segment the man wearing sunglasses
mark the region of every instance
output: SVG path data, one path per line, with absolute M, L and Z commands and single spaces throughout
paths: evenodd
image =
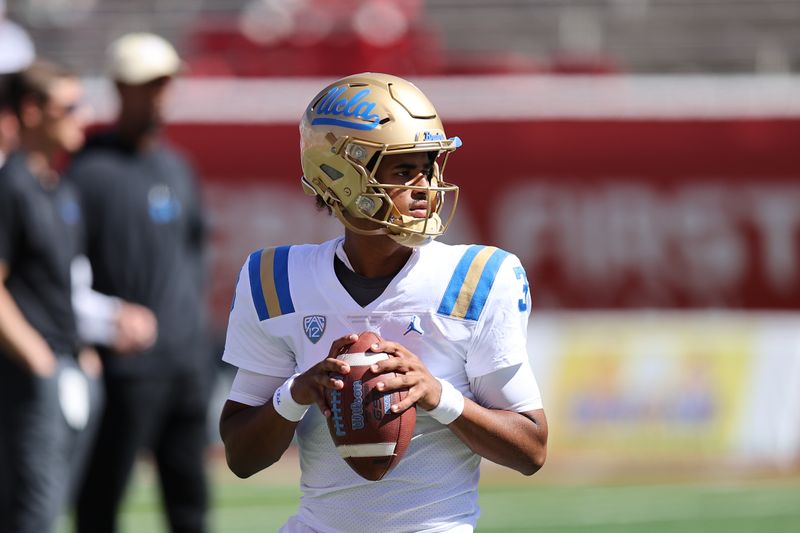
M 45 533 L 51 531 L 70 490 L 84 445 L 97 377 L 90 367 L 92 352 L 82 350 L 71 300 L 71 263 L 82 247 L 83 227 L 76 193 L 57 171 L 57 159 L 80 148 L 84 141 L 85 114 L 80 111 L 81 86 L 77 76 L 53 64 L 37 62 L 10 80 L 9 101 L 19 125 L 19 145 L 0 170 L 0 344 L 0 531 L 12 533 Z

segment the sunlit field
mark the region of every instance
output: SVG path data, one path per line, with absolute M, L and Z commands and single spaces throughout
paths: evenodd
M 637 475 L 634 482 L 620 483 L 607 480 L 597 483 L 559 479 L 558 472 L 545 471 L 531 478 L 509 475 L 493 466 L 484 469 L 480 498 L 482 511 L 477 530 L 496 532 L 640 532 L 702 532 L 751 533 L 796 532 L 800 526 L 800 476 L 789 476 L 749 479 L 730 479 L 666 481 Z M 296 465 L 290 460 L 271 471 L 264 472 L 247 480 L 236 479 L 216 458 L 214 468 L 213 531 L 217 533 L 274 532 L 296 508 L 299 496 Z M 166 533 L 158 499 L 158 487 L 150 466 L 144 462 L 138 470 L 122 514 L 123 533 Z

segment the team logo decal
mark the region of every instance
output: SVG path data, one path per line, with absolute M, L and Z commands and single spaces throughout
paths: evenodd
M 404 336 L 413 331 L 420 335 L 424 335 L 424 331 L 421 325 L 420 319 L 417 315 L 413 315 L 413 316 L 407 327 L 406 332 L 405 330 Z
M 303 328 L 306 336 L 312 343 L 316 344 L 323 335 L 326 327 L 326 317 L 322 315 L 311 315 L 303 317 Z
M 153 222 L 157 224 L 165 224 L 170 222 L 177 218 L 181 212 L 181 203 L 173 194 L 169 187 L 165 185 L 155 185 L 148 191 L 148 200 L 149 214 Z
M 428 142 L 431 141 L 443 141 L 448 140 L 442 132 L 423 131 L 417 134 L 416 137 L 418 141 Z
M 312 125 L 324 124 L 362 130 L 372 130 L 380 124 L 380 118 L 378 114 L 372 113 L 378 103 L 367 99 L 371 92 L 369 89 L 362 89 L 349 97 L 343 94 L 349 88 L 346 84 L 331 89 L 315 108 L 316 117 L 312 121 Z

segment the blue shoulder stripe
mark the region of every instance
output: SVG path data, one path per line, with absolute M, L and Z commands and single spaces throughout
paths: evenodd
M 274 264 L 274 283 L 280 307 L 280 314 L 286 314 L 295 312 L 290 292 L 288 269 L 288 257 L 290 246 L 282 246 L 275 249 Z
M 261 260 L 263 249 L 252 253 L 249 257 L 248 264 L 249 279 L 252 299 L 260 321 L 265 320 L 269 318 L 262 288 L 260 270 L 261 272 Z
M 457 265 L 446 289 L 438 310 L 439 314 L 470 320 L 478 320 L 489 295 L 498 271 L 502 263 L 510 253 L 497 248 L 478 245 L 473 245 L 468 248 Z
M 470 265 L 477 254 L 485 246 L 473 245 L 468 248 L 457 265 L 451 278 L 437 313 L 449 316 L 452 312 L 462 286 L 469 270 Z
M 251 254 L 248 266 L 252 298 L 260 321 L 294 312 L 294 308 L 290 290 L 288 271 L 288 258 L 290 246 L 282 246 L 280 247 L 260 250 Z
M 476 288 L 475 288 L 468 308 L 465 317 L 468 320 L 477 320 L 480 315 L 488 297 L 501 265 L 509 253 L 503 250 L 496 249 L 491 255 L 486 263 Z
M 234 288 L 233 295 L 230 308 L 230 312 L 232 312 L 235 306 L 236 302 L 237 289 L 238 287 L 241 274 L 241 268 L 237 273 L 236 281 L 234 285 Z

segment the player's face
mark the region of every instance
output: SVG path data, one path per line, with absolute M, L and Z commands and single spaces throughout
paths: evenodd
M 401 185 L 425 187 L 430 185 L 429 181 L 433 171 L 433 162 L 430 155 L 424 152 L 390 155 L 383 158 L 375 176 L 378 182 L 390 185 Z M 436 195 L 424 190 L 418 190 L 399 188 L 387 188 L 386 191 L 401 214 L 407 215 L 417 218 L 427 218 L 429 211 L 429 203 L 431 212 L 435 210 Z

